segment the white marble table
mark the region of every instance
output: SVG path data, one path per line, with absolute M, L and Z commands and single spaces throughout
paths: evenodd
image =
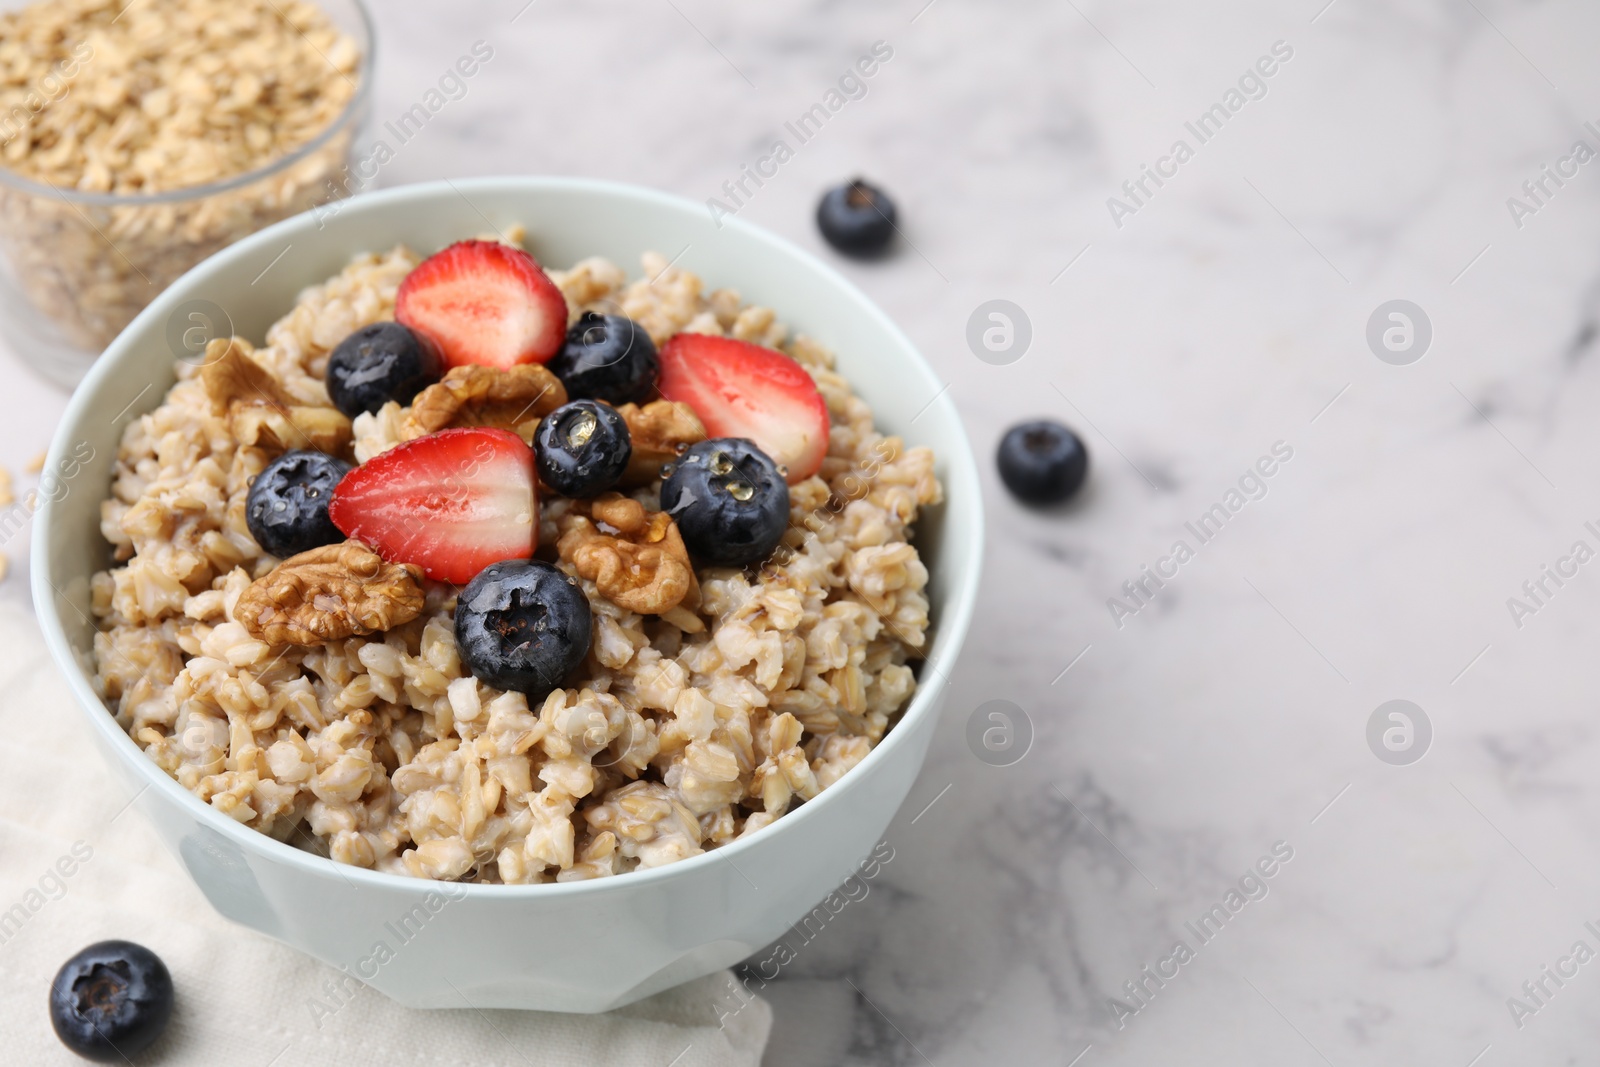
M 701 200 L 715 195 L 881 39 L 894 56 L 739 209 L 741 215 L 819 251 L 810 213 L 822 187 L 860 171 L 898 195 L 907 242 L 890 262 L 844 269 L 906 327 L 947 382 L 985 459 L 991 543 L 978 619 L 926 772 L 887 838 L 896 855 L 871 890 L 803 945 L 769 992 L 779 1019 L 768 1061 L 776 1067 L 834 1064 L 1524 1064 L 1586 1061 L 1600 1036 L 1600 963 L 1577 962 L 1574 943 L 1600 951 L 1600 740 L 1594 725 L 1600 569 L 1569 558 L 1575 541 L 1600 550 L 1600 496 L 1596 295 L 1600 290 L 1600 166 L 1563 162 L 1578 139 L 1600 151 L 1599 9 L 1580 0 L 1241 0 L 1195 6 L 1174 0 L 715 4 L 712 0 L 637 0 L 629 4 L 461 0 L 445 8 L 383 10 L 378 118 L 403 112 L 477 39 L 496 57 L 381 173 L 377 184 L 500 172 L 580 173 L 646 183 Z M 990 477 L 989 455 L 1006 425 L 1032 415 L 1056 415 L 1083 431 L 1096 461 L 1084 499 L 1059 515 L 1019 510 Z M 1032 750 L 1008 768 L 985 765 L 965 743 L 968 715 L 991 699 L 1014 702 L 1032 722 Z M 995 297 L 1015 302 L 1031 320 L 1031 348 L 1007 366 L 979 360 L 964 339 L 969 315 Z M 1415 702 L 1433 727 L 1426 758 L 1403 767 L 1380 760 L 1366 740 L 1372 712 L 1391 698 Z M 1434 335 L 1420 361 L 1392 366 L 1368 348 L 1368 317 L 1392 298 L 1420 304 Z M 30 378 L 14 388 L 0 460 L 14 470 L 44 444 L 62 399 Z M 1281 41 L 1272 69 L 1203 140 L 1188 128 Z M 1106 606 L 1147 565 L 1177 572 L 1126 618 Z M 1237 498 L 1227 494 L 1278 443 L 1291 457 Z M 1205 543 L 1185 528 L 1216 504 L 1240 504 Z M 1218 904 L 1226 925 L 1202 938 L 1189 927 Z M 1171 176 L 1126 196 L 1147 163 Z M 1163 563 L 1182 538 L 1193 558 Z M 2 595 L 27 596 L 15 573 Z

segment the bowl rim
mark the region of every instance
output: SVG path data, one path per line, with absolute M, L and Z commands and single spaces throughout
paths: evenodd
M 361 49 L 356 90 L 341 112 L 311 139 L 291 151 L 244 172 L 205 183 L 152 193 L 124 194 L 81 190 L 31 178 L 6 166 L 0 166 L 0 186 L 45 199 L 59 199 L 71 206 L 114 207 L 137 207 L 196 201 L 244 187 L 282 172 L 320 149 L 337 134 L 358 122 L 361 113 L 371 98 L 374 80 L 377 40 L 376 24 L 367 0 L 347 0 L 354 8 L 364 41 L 357 42 Z
M 936 667 L 924 660 L 924 668 L 941 677 L 937 686 L 923 678 L 898 720 L 866 757 L 831 787 L 755 834 L 659 867 L 588 880 L 517 885 L 456 882 L 402 875 L 338 863 L 243 825 L 204 802 L 159 768 L 120 726 L 93 687 L 63 628 L 55 598 L 64 595 L 50 580 L 56 500 L 43 500 L 31 549 L 31 589 L 38 620 L 53 660 L 66 677 L 79 709 L 144 783 L 135 795 L 153 787 L 189 811 L 197 823 L 219 833 L 245 851 L 316 877 L 340 877 L 358 886 L 422 896 L 443 886 L 461 887 L 468 895 L 512 899 L 617 892 L 693 875 L 715 863 L 734 860 L 763 841 L 765 833 L 815 816 L 817 808 L 836 805 L 912 734 L 907 724 L 934 714 L 941 686 L 950 685 L 948 673 L 964 642 L 975 608 L 984 550 L 983 505 L 974 452 L 948 389 L 941 388 L 928 408 L 943 408 L 956 432 L 940 456 L 946 466 L 945 488 L 958 479 L 971 487 L 972 498 L 960 512 L 946 508 L 943 521 L 967 524 L 971 555 L 957 562 L 937 628 L 929 633 L 946 648 Z M 197 264 L 154 299 L 111 343 L 70 398 L 47 455 L 47 469 L 55 469 L 85 418 L 90 396 L 115 374 L 118 364 L 155 319 L 166 314 L 201 277 L 279 243 L 316 223 L 314 212 L 302 212 L 248 236 Z M 703 205 L 675 195 L 632 184 L 589 178 L 511 176 L 433 181 L 366 193 L 344 201 L 341 216 L 443 197 L 457 200 L 472 192 L 597 193 L 671 212 L 701 214 Z M 739 218 L 724 218 L 720 224 L 821 276 L 913 357 L 908 365 L 932 390 L 943 384 L 916 345 L 876 303 L 834 268 L 785 239 Z

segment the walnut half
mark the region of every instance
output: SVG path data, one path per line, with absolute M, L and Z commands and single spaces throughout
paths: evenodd
M 419 581 L 423 572 L 411 564 L 388 564 L 363 543 L 353 540 L 316 548 L 281 561 L 273 570 L 247 587 L 236 601 L 233 617 L 255 637 L 272 645 L 316 645 L 349 637 L 385 631 L 416 618 L 424 608 L 424 597 Z
M 447 427 L 485 426 L 513 430 L 528 440 L 542 417 L 568 401 L 562 381 L 540 364 L 522 364 L 504 370 L 476 365 L 452 367 L 441 380 L 416 394 L 400 433 L 407 441 Z
M 670 516 L 662 512 L 647 512 L 641 503 L 613 492 L 600 495 L 587 505 L 577 504 L 559 519 L 561 534 L 557 547 L 560 558 L 570 563 L 581 577 L 594 582 L 600 593 L 621 608 L 641 614 L 663 614 L 678 606 L 698 587 L 683 539 Z
M 215 338 L 207 346 L 200 378 L 216 412 L 227 417 L 230 431 L 240 444 L 268 449 L 312 449 L 336 455 L 351 441 L 352 433 L 351 421 L 333 406 L 307 405 L 289 395 L 274 375 L 250 356 L 251 346 L 241 338 Z
M 635 488 L 650 484 L 660 476 L 663 466 L 673 461 L 690 446 L 706 439 L 707 435 L 703 424 L 687 404 L 661 400 L 642 405 L 624 404 L 616 409 L 629 427 L 632 450 L 629 462 L 621 480 L 621 486 Z

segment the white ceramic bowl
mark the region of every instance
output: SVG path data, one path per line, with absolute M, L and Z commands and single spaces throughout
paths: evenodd
M 39 513 L 33 545 L 33 595 L 46 639 L 113 774 L 219 913 L 351 973 L 403 1004 L 419 1007 L 477 1006 L 585 1012 L 604 1011 L 739 961 L 775 939 L 846 878 L 876 844 L 919 773 L 973 608 L 982 556 L 982 504 L 973 456 L 954 406 L 908 338 L 858 290 L 820 261 L 736 218 L 715 226 L 702 206 L 648 190 L 590 180 L 499 178 L 403 187 L 350 200 L 333 216 L 299 215 L 243 240 L 198 265 L 153 302 L 108 349 L 73 396 L 49 452 L 47 471 L 87 442 L 94 456 Z M 729 286 L 836 350 L 840 369 L 875 410 L 880 428 L 935 450 L 947 501 L 921 517 L 916 540 L 931 573 L 933 640 L 912 703 L 875 750 L 833 787 L 757 834 L 677 864 L 595 881 L 527 886 L 461 885 L 413 879 L 335 864 L 240 825 L 190 794 L 148 760 L 111 717 L 92 686 L 89 576 L 110 561 L 98 524 L 123 426 L 157 404 L 174 379 L 173 322 L 179 336 L 196 299 L 225 308 L 237 334 L 258 342 L 304 287 L 338 272 L 354 254 L 402 243 L 427 252 L 472 234 L 521 222 L 540 261 L 562 267 L 596 253 L 635 271 L 642 251 L 659 250 L 715 287 Z

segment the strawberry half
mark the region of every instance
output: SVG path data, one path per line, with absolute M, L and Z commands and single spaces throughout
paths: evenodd
M 421 262 L 403 281 L 397 293 L 395 319 L 433 343 L 448 367 L 473 363 L 503 369 L 528 362 L 545 363 L 561 349 L 567 329 L 566 299 L 536 261 L 525 252 L 497 242 L 470 240 L 453 244 Z
M 773 350 L 743 341 L 708 335 L 681 333 L 669 339 L 660 350 L 659 392 L 668 400 L 685 403 L 693 409 L 712 438 L 739 437 L 752 441 L 776 463 L 786 467 L 790 485 L 817 473 L 827 452 L 830 413 L 811 376 L 794 360 Z
M 531 449 L 513 432 L 488 428 L 460 428 L 444 430 L 416 439 L 381 454 L 349 472 L 334 489 L 328 515 L 341 532 L 370 546 L 386 561 L 419 565 L 430 578 L 463 585 L 492 562 L 530 558 L 538 540 L 537 499 Z

